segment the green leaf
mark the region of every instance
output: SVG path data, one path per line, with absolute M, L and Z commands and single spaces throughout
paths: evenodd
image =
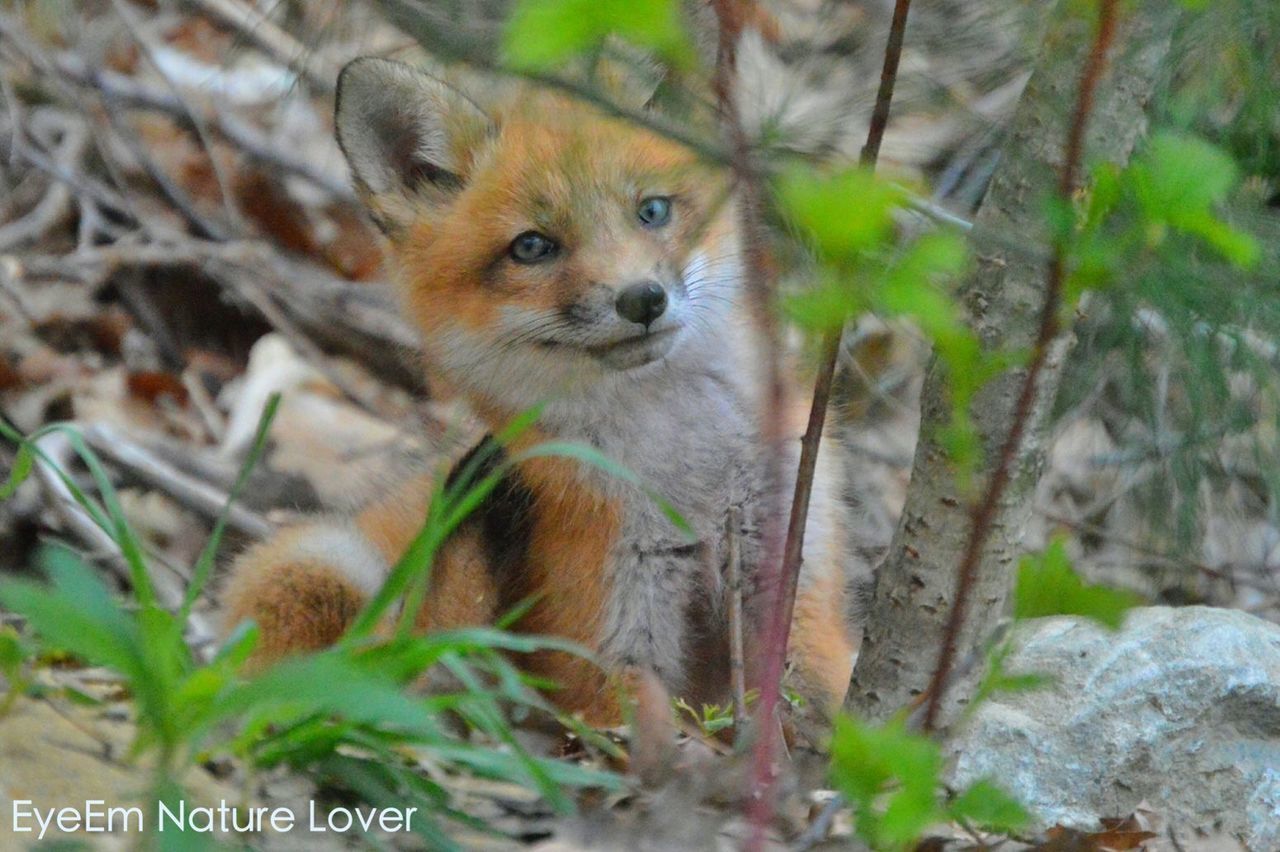
M 19 635 L 15 629 L 8 625 L 0 626 L 0 672 L 11 678 L 14 673 L 18 672 L 27 656 Z
M 1057 615 L 1075 615 L 1089 618 L 1114 631 L 1121 627 L 1127 610 L 1142 603 L 1141 598 L 1133 593 L 1084 583 L 1073 569 L 1062 537 L 1054 538 L 1043 553 L 1024 557 L 1019 567 L 1015 597 L 1014 613 L 1016 618 L 1023 619 Z
M 5 484 L 0 487 L 0 500 L 8 500 L 29 476 L 33 468 L 33 457 L 28 447 L 23 443 L 18 449 L 13 467 Z
M 1045 687 L 1053 682 L 1052 676 L 1040 673 L 1009 674 L 1005 666 L 1014 649 L 1013 643 L 1007 640 L 992 648 L 988 654 L 986 671 L 966 711 L 966 715 L 971 714 L 995 692 L 1017 692 L 1028 691 Z
M 1180 215 L 1173 223 L 1187 233 L 1198 236 L 1211 246 L 1225 259 L 1240 269 L 1251 269 L 1257 264 L 1261 256 L 1261 249 L 1256 239 L 1250 234 L 1236 229 L 1210 213 Z
M 946 809 L 951 818 L 965 821 L 990 832 L 1009 833 L 1018 832 L 1026 826 L 1030 817 L 1022 804 L 987 779 L 977 781 L 952 801 Z
M 684 27 L 678 0 L 519 0 L 511 13 L 503 41 L 504 55 L 513 68 L 531 71 L 548 70 L 574 57 L 599 49 L 610 34 L 615 35 L 637 46 L 649 49 L 677 67 L 687 67 L 695 55 L 690 38 Z
M 828 176 L 804 167 L 795 167 L 781 174 L 775 186 L 780 208 L 791 223 L 825 259 L 832 263 L 848 265 L 857 261 L 867 252 L 887 245 L 894 233 L 894 211 L 904 205 L 905 191 L 874 176 L 869 170 L 853 167 Z
M 828 266 L 823 266 L 817 271 L 818 279 L 813 286 L 785 295 L 782 300 L 783 309 L 791 320 L 804 328 L 825 331 L 837 330 L 852 318 L 870 307 L 869 292 L 862 287 L 867 283 L 859 276 L 859 287 L 852 284 L 856 273 L 840 271 Z
M 246 622 L 235 627 L 215 653 L 212 663 L 217 664 L 224 664 L 238 670 L 248 659 L 258 642 L 260 637 L 259 627 L 251 622 Z
M 1154 219 L 1178 215 L 1184 211 L 1205 211 L 1214 204 L 1223 201 L 1239 180 L 1238 170 L 1230 155 L 1210 143 L 1196 137 L 1160 131 L 1152 136 L 1139 159 L 1135 177 L 1139 201 Z
M 1239 170 L 1229 154 L 1208 142 L 1193 136 L 1164 132 L 1153 135 L 1145 150 L 1130 171 L 1136 197 L 1147 219 L 1154 225 L 1163 223 L 1203 239 L 1229 261 L 1242 268 L 1252 267 L 1260 258 L 1260 249 L 1251 235 L 1232 228 L 1212 210 L 1225 199 L 1239 181 Z
M 440 729 L 420 704 L 405 694 L 389 679 L 377 676 L 342 658 L 339 648 L 315 656 L 285 661 L 225 694 L 206 719 L 206 724 L 221 718 L 230 718 L 249 711 L 273 710 L 287 714 L 305 709 L 307 713 L 337 714 L 352 722 L 392 726 L 402 732 L 437 735 Z
M 1123 195 L 1123 182 L 1121 178 L 1122 173 L 1119 167 L 1113 163 L 1103 162 L 1092 170 L 1092 180 L 1085 210 L 1083 227 L 1087 231 L 1096 230 L 1111 214 L 1120 202 Z
M 118 546 L 129 570 L 135 596 L 143 607 L 155 607 L 156 601 L 142 546 L 128 522 L 110 478 L 98 457 L 87 445 L 80 433 L 74 426 L 66 423 L 49 424 L 24 438 L 0 419 L 0 434 L 17 442 L 42 461 L 61 480 L 77 503 Z M 36 443 L 41 437 L 59 432 L 69 443 L 88 469 L 100 495 L 105 512 L 80 489 L 79 485 L 48 456 Z
M 911 318 L 931 339 L 965 332 L 957 307 L 949 294 L 941 289 L 940 281 L 960 274 L 968 264 L 968 246 L 960 236 L 948 232 L 934 232 L 917 239 L 892 266 L 880 290 L 879 300 L 887 312 Z
M 185 622 L 189 615 L 192 607 L 202 591 L 212 571 L 219 547 L 223 537 L 231 507 L 239 497 L 265 448 L 269 431 L 281 401 L 281 396 L 278 392 L 270 395 L 259 418 L 254 440 L 235 481 L 219 514 L 209 538 L 197 561 L 180 610 L 180 618 Z
M 923 830 L 941 816 L 938 793 L 942 760 L 938 745 L 928 737 L 907 732 L 900 718 L 880 726 L 871 726 L 843 715 L 837 719 L 831 743 L 832 781 L 855 805 L 860 835 L 874 846 L 902 846 L 917 838 Z
M 116 604 L 101 581 L 72 554 L 63 548 L 49 547 L 40 555 L 53 582 L 49 586 L 25 580 L 11 580 L 0 585 L 0 604 L 25 617 L 39 636 L 46 642 L 94 663 L 112 668 L 131 679 L 143 676 L 146 672 L 137 625 Z

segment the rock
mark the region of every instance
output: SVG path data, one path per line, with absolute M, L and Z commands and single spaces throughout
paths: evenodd
M 1042 619 L 1019 628 L 1009 671 L 1051 673 L 1054 684 L 1035 691 L 999 694 L 981 706 L 952 742 L 957 759 L 952 780 L 957 788 L 987 776 L 1018 796 L 1043 826 L 1059 824 L 1082 829 L 1096 829 L 1098 817 L 1125 817 L 1144 801 L 1174 827 L 1220 831 L 1235 836 L 1251 849 L 1280 849 L 1280 627 L 1239 611 L 1201 607 L 1151 607 L 1132 611 L 1122 632 L 1114 633 L 1075 617 Z

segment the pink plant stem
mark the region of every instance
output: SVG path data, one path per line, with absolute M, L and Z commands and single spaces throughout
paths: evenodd
M 751 830 L 746 849 L 763 850 L 767 829 L 775 810 L 776 760 L 777 747 L 774 721 L 781 696 L 781 683 L 802 560 L 803 540 L 818 455 L 840 346 L 841 328 L 828 331 L 822 339 L 822 359 L 818 371 L 806 430 L 801 443 L 801 453 L 781 561 L 768 559 L 761 588 L 772 595 L 765 609 L 768 620 L 761 649 L 759 682 L 760 696 L 756 718 L 749 812 Z M 888 120 L 911 0 L 896 0 L 877 97 L 860 161 L 865 168 L 875 167 Z

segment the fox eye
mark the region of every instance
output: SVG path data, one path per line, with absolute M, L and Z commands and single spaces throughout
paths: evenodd
M 671 215 L 671 198 L 663 196 L 653 196 L 642 199 L 637 210 L 637 214 L 642 223 L 650 227 L 661 227 L 669 222 Z
M 509 256 L 517 262 L 528 264 L 535 263 L 548 259 L 556 253 L 558 246 L 553 240 L 535 231 L 527 231 L 517 236 L 509 246 Z

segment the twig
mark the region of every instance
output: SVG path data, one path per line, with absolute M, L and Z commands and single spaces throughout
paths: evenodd
M 28 143 L 14 133 L 13 152 L 15 157 L 26 162 L 67 186 L 78 194 L 92 198 L 94 202 L 115 212 L 131 223 L 138 223 L 139 219 L 129 201 L 109 187 L 79 172 L 75 171 L 68 165 L 48 156 Z
M 968 540 L 957 573 L 954 602 L 947 621 L 934 673 L 928 688 L 928 701 L 923 726 L 927 732 L 935 729 L 954 663 L 957 640 L 963 623 L 983 547 L 989 535 L 1000 501 L 1012 475 L 1014 463 L 1035 401 L 1038 379 L 1060 327 L 1059 313 L 1066 268 L 1066 246 L 1060 240 L 1055 244 L 1047 275 L 1046 290 L 1033 352 L 1017 398 L 1010 430 L 1001 448 L 997 463 L 981 499 L 974 507 Z M 1102 0 L 1093 42 L 1082 73 L 1057 187 L 1059 197 L 1065 203 L 1071 203 L 1082 162 L 1085 134 L 1095 95 L 1115 32 L 1117 0 Z
M 765 506 L 758 586 L 764 591 L 762 660 L 758 667 L 759 687 L 748 811 L 751 830 L 745 847 L 750 850 L 762 850 L 774 806 L 775 756 L 780 720 L 777 715 L 788 625 L 783 619 L 785 587 L 781 537 L 783 430 L 781 421 L 786 393 L 781 370 L 781 337 L 772 302 L 773 260 L 769 251 L 763 176 L 750 140 L 742 124 L 734 92 L 737 63 L 736 50 L 745 24 L 741 0 L 713 0 L 712 5 L 719 27 L 716 66 L 712 82 L 730 152 L 730 167 L 736 192 L 746 294 L 762 342 L 760 353 L 764 390 L 761 415 L 761 435 L 765 450 L 765 494 L 773 496 L 774 505 Z
M 193 4 L 237 31 L 263 52 L 290 68 L 319 93 L 332 94 L 336 88 L 337 69 L 325 62 L 309 47 L 301 43 L 255 8 L 237 0 L 188 0 Z
M 729 166 L 733 157 L 725 150 L 708 142 L 689 130 L 662 118 L 652 110 L 632 109 L 618 103 L 605 92 L 569 78 L 536 71 L 519 71 L 493 61 L 491 51 L 481 44 L 471 43 L 458 33 L 455 20 L 428 22 L 431 4 L 401 0 L 381 0 L 380 4 L 394 23 L 418 41 L 423 48 L 444 60 L 466 64 L 479 71 L 510 78 L 519 78 L 565 94 L 596 107 L 611 117 L 622 119 L 635 126 L 646 129 L 688 148 L 710 163 Z
M 181 379 L 183 386 L 187 391 L 189 398 L 209 436 L 215 444 L 220 444 L 225 436 L 226 424 L 221 414 L 217 411 L 216 404 L 201 380 L 190 368 L 182 373 Z
M 62 181 L 52 181 L 39 202 L 23 217 L 6 225 L 0 226 L 0 251 L 4 251 L 26 242 L 33 241 L 44 235 L 68 215 L 70 208 L 71 193 Z M 55 160 L 65 167 L 82 155 L 87 139 L 87 133 L 66 134 L 55 154 Z
M 381 413 L 371 396 L 354 385 L 332 367 L 328 357 L 320 348 L 277 304 L 270 294 L 255 280 L 246 276 L 231 276 L 220 270 L 222 266 L 215 261 L 208 267 L 209 271 L 225 285 L 237 293 L 260 313 L 272 327 L 286 338 L 302 356 L 312 363 L 343 395 L 363 409 L 377 417 L 381 417 Z
M 735 722 L 740 734 L 748 718 L 746 700 L 744 649 L 743 640 L 743 594 L 741 578 L 741 560 L 740 543 L 742 516 L 740 506 L 730 506 L 726 523 L 726 535 L 728 544 L 727 563 L 728 618 L 731 684 Z
M 273 170 L 303 179 L 341 201 L 355 203 L 355 193 L 346 182 L 316 168 L 308 161 L 290 155 L 286 149 L 246 122 L 228 113 L 185 104 L 171 93 L 115 72 L 90 66 L 83 58 L 71 52 L 47 53 L 25 37 L 20 25 L 10 16 L 0 13 L 0 35 L 29 61 L 45 73 L 55 75 L 75 84 L 96 90 L 121 105 L 167 114 L 183 128 L 193 128 L 191 115 L 197 115 L 208 128 L 224 138 L 248 158 Z
M 14 258 L 6 256 L 0 256 L 0 293 L 4 294 L 12 305 L 16 313 L 29 328 L 35 328 L 38 324 L 25 296 L 18 288 L 16 282 L 17 274 L 20 269 L 17 262 Z
M 214 152 L 206 120 L 184 98 L 180 88 L 156 57 L 156 51 L 151 39 L 145 32 L 134 11 L 122 0 L 110 0 L 111 4 L 149 63 L 159 75 L 180 107 L 183 115 L 190 125 L 205 155 L 219 189 L 224 208 L 230 221 L 239 225 L 243 220 L 236 199 L 231 189 L 231 183 Z
M 51 106 L 38 107 L 30 123 L 31 135 L 37 137 L 44 134 L 43 127 L 52 124 L 54 132 L 65 134 L 88 134 L 83 117 L 93 112 L 91 106 L 76 88 L 59 79 L 57 83 L 62 95 L 69 100 L 75 115 L 64 115 Z M 97 133 L 91 137 L 102 166 L 115 188 L 95 193 L 98 201 L 114 196 L 116 209 L 131 222 L 147 227 L 148 223 L 140 216 L 125 192 L 126 183 L 115 163 L 114 153 Z M 82 151 L 70 164 L 53 157 L 57 166 L 51 173 L 79 193 L 78 203 L 82 212 L 90 212 L 78 224 L 78 235 L 82 244 L 94 236 L 93 228 L 100 219 L 94 205 L 86 202 L 85 193 L 80 184 L 96 190 L 96 184 L 73 168 L 84 156 Z M 40 61 L 38 44 L 19 27 L 10 27 L 7 33 L 4 25 L 8 23 L 0 15 L 0 33 L 8 34 L 10 42 L 18 52 L 46 71 Z M 6 80 L 5 89 L 12 116 L 18 118 L 18 102 Z M 24 146 L 21 134 L 16 126 L 13 138 L 13 155 L 16 161 Z M 49 173 L 49 168 L 36 159 L 27 156 L 27 161 Z M 55 147 L 52 142 L 45 140 L 46 147 Z M 68 180 L 69 176 L 77 177 L 80 181 Z
M 228 500 L 228 496 L 225 492 L 182 471 L 164 461 L 108 425 L 99 423 L 89 426 L 83 432 L 85 439 L 96 452 L 143 483 L 170 496 L 183 506 L 208 519 L 217 520 Z M 273 525 L 255 512 L 241 505 L 230 505 L 227 514 L 227 524 L 230 529 L 254 539 L 264 539 L 274 529 Z
M 133 133 L 128 132 L 124 120 L 108 92 L 101 92 L 108 123 L 115 135 L 128 149 L 141 168 L 173 206 L 187 221 L 197 236 L 219 240 L 229 239 L 232 235 L 227 228 L 200 212 L 190 195 L 167 175 L 151 155 L 146 146 L 142 145 Z
M 121 581 L 128 584 L 132 578 L 119 544 L 77 504 L 75 497 L 54 468 L 67 471 L 74 452 L 70 440 L 62 433 L 54 432 L 37 439 L 36 444 L 49 461 L 37 456 L 34 470 L 44 490 L 49 504 L 68 532 L 89 547 L 96 556 L 101 557 Z M 151 571 L 151 578 L 155 586 L 157 598 L 167 607 L 176 607 L 182 600 L 182 577 L 170 564 L 156 559 L 154 564 L 160 564 L 165 571 Z
M 48 503 L 66 530 L 83 543 L 96 555 L 105 556 L 119 575 L 127 579 L 128 575 L 120 548 L 107 532 L 100 528 L 89 515 L 77 504 L 73 495 L 58 475 L 53 466 L 66 471 L 73 452 L 72 445 L 65 435 L 54 432 L 40 438 L 35 443 L 49 460 L 36 455 L 35 472 L 46 495 Z
M 783 566 L 788 587 L 786 616 L 789 623 L 802 557 L 803 541 L 818 453 L 825 422 L 835 370 L 839 357 L 842 329 L 836 329 L 825 334 L 821 345 L 823 356 L 818 370 L 807 427 L 801 442 L 801 454 L 788 527 Z M 862 150 L 861 163 L 864 168 L 875 168 L 888 120 L 911 0 L 896 0 L 890 31 L 886 47 L 880 85 L 870 122 L 867 141 Z
M 972 231 L 975 227 L 973 221 L 956 214 L 930 200 L 920 197 L 905 187 L 895 184 L 895 187 L 904 193 L 907 207 L 934 222 L 952 227 L 965 232 Z
M 1212 568 L 1206 564 L 1182 557 L 1171 555 L 1127 537 L 1116 534 L 1102 527 L 1082 521 L 1076 521 L 1054 513 L 1038 509 L 1038 513 L 1049 522 L 1067 527 L 1081 533 L 1100 538 L 1166 564 L 1198 572 L 1210 578 L 1262 592 L 1273 593 L 1277 591 L 1276 585 L 1237 576 L 1234 572 L 1227 572 Z
M 791 846 L 795 852 L 805 852 L 826 839 L 837 814 L 847 804 L 842 794 L 836 792 L 823 806 L 817 817 L 813 821 Z
M 72 278 L 95 286 L 107 280 L 119 269 L 133 267 L 195 267 L 204 269 L 226 286 L 242 277 L 273 293 L 274 303 L 300 328 L 329 348 L 357 355 L 391 382 L 418 392 L 424 379 L 407 354 L 420 348 L 416 332 L 397 314 L 375 287 L 353 284 L 313 265 L 285 257 L 265 243 L 253 241 L 215 242 L 177 236 L 149 243 L 123 242 L 64 255 L 26 255 L 17 260 L 19 274 L 37 278 Z
M 819 449 L 839 351 L 842 328 L 827 333 L 822 342 L 823 357 L 817 377 L 806 431 L 801 442 L 801 451 L 775 597 L 770 610 L 772 625 L 765 639 L 760 706 L 761 720 L 769 719 L 777 702 L 802 559 L 804 534 Z M 871 117 L 867 141 L 862 151 L 861 164 L 874 169 L 887 125 L 911 0 L 896 0 L 875 107 Z M 763 785 L 751 808 L 752 833 L 748 848 L 763 849 L 766 825 L 772 815 L 773 801 L 772 743 L 762 734 L 756 744 L 755 780 Z

